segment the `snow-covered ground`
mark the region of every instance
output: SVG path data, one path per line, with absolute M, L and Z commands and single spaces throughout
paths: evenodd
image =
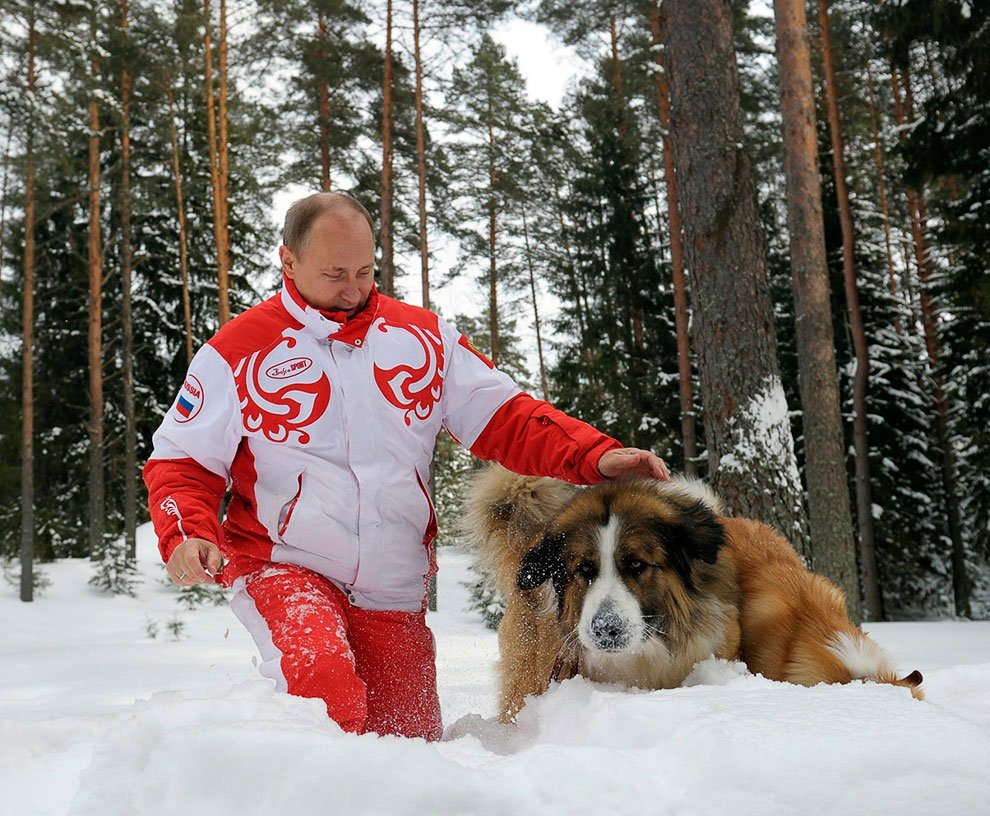
M 440 691 L 447 734 L 443 743 L 344 734 L 326 718 L 322 703 L 279 695 L 256 674 L 254 645 L 225 606 L 183 611 L 176 604 L 178 592 L 165 585 L 150 529 L 141 528 L 139 546 L 143 582 L 138 599 L 105 597 L 88 588 L 89 563 L 69 560 L 45 568 L 53 584 L 35 604 L 21 604 L 10 586 L 0 599 L 0 814 L 120 814 L 413 814 L 811 814 L 990 814 L 990 624 L 952 622 L 872 625 L 868 628 L 904 670 L 922 670 L 928 701 L 916 703 L 904 689 L 864 685 L 800 688 L 749 676 L 741 665 L 711 660 L 698 666 L 684 689 L 646 693 L 569 680 L 526 707 L 513 728 L 493 722 L 496 638 L 467 611 L 468 557 L 454 548 L 440 550 L 439 612 L 430 619 L 437 638 Z M 183 624 L 177 640 L 168 625 L 178 618 Z

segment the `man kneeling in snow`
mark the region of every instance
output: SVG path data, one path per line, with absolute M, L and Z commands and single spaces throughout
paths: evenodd
M 436 568 L 432 544 L 437 528 L 426 486 L 436 438 L 442 427 L 480 459 L 494 459 L 516 472 L 589 484 L 624 474 L 669 478 L 663 461 L 647 451 L 632 449 L 524 393 L 439 315 L 379 294 L 374 285 L 374 244 L 371 217 L 353 197 L 323 192 L 293 203 L 286 217 L 280 254 L 283 273 L 282 291 L 226 324 L 196 355 L 174 403 L 154 437 L 154 451 L 144 470 L 152 517 L 169 575 L 180 587 L 217 580 L 233 588 L 232 609 L 254 638 L 263 658 L 261 672 L 290 694 L 324 699 L 330 716 L 347 731 L 440 738 L 442 727 L 437 695 L 434 642 L 425 620 L 426 585 Z M 217 519 L 228 486 L 232 493 L 224 521 Z

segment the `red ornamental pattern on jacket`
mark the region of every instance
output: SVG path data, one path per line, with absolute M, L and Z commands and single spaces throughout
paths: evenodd
M 438 332 L 415 325 L 390 323 L 380 318 L 373 327 L 382 333 L 403 332 L 412 337 L 422 350 L 421 362 L 413 357 L 413 364 L 403 363 L 387 368 L 375 364 L 374 369 L 375 380 L 380 391 L 391 404 L 404 411 L 405 425 L 412 426 L 412 416 L 421 421 L 428 419 L 441 396 L 444 376 L 444 355 L 443 344 Z M 408 343 L 397 344 L 408 348 Z
M 245 429 L 249 432 L 261 432 L 272 442 L 281 443 L 290 441 L 294 433 L 299 444 L 307 444 L 311 437 L 304 429 L 321 417 L 329 406 L 332 388 L 326 373 L 311 358 L 294 351 L 299 343 L 294 331 L 290 329 L 284 332 L 280 341 L 241 360 L 234 371 L 234 375 Z

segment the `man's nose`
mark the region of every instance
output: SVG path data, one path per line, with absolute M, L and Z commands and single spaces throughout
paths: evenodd
M 350 301 L 355 301 L 360 299 L 360 289 L 355 278 L 345 282 L 340 294 L 341 298 Z

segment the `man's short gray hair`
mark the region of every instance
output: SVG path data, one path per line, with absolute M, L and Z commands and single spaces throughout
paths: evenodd
M 315 220 L 320 216 L 330 213 L 361 215 L 366 220 L 374 236 L 374 225 L 370 213 L 355 197 L 343 192 L 323 192 L 310 195 L 294 202 L 287 211 L 283 228 L 282 243 L 293 252 L 298 254 L 304 250 L 308 242 L 309 232 Z

